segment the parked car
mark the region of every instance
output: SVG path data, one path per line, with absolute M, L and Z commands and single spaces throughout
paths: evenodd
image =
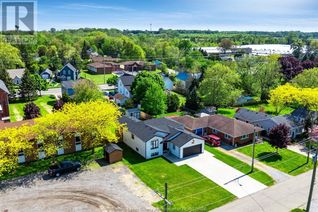
M 214 135 L 206 135 L 208 136 L 203 136 L 203 138 L 205 141 L 205 143 L 211 146 L 217 147 L 221 145 L 221 140 L 218 136 Z
M 48 174 L 51 176 L 59 177 L 62 174 L 75 171 L 79 171 L 81 167 L 81 163 L 77 161 L 63 161 L 59 163 L 54 165 L 50 166 L 48 170 Z

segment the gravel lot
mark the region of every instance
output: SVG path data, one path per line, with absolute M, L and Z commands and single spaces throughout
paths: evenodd
M 0 182 L 0 211 L 30 211 L 34 212 L 41 211 L 116 211 L 158 211 L 151 204 L 160 200 L 158 196 L 141 182 L 127 167 L 120 163 L 118 164 L 95 169 L 78 172 L 52 179 L 43 174 L 36 175 L 25 177 L 11 181 L 4 182 Z

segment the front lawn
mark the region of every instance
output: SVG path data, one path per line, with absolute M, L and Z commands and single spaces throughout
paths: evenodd
M 169 117 L 176 116 L 182 116 L 186 114 L 186 112 L 181 111 L 179 112 L 175 112 L 163 114 L 155 116 L 157 118 Z
M 237 198 L 232 194 L 188 166 L 184 165 L 179 167 L 169 162 L 162 157 L 150 160 L 145 160 L 135 152 L 123 144 L 124 154 L 124 163 L 148 186 L 155 191 L 159 192 L 163 195 L 164 191 L 164 183 L 168 183 L 168 199 L 174 204 L 168 207 L 168 210 L 187 211 L 208 211 L 221 206 Z M 153 204 L 162 210 L 163 205 L 163 201 L 161 201 Z
M 115 75 L 111 74 L 104 74 L 106 75 L 100 74 L 92 74 L 87 71 L 83 71 L 80 73 L 80 77 L 86 79 L 88 79 L 92 81 L 96 84 L 99 85 L 108 83 L 107 82 L 107 80 L 113 76 Z
M 33 162 L 32 162 L 28 164 L 19 165 L 15 172 L 13 173 L 7 174 L 3 176 L 0 176 L 0 181 L 5 180 L 12 179 L 18 177 L 25 176 L 30 174 L 39 172 L 44 171 L 46 171 L 51 164 L 53 159 L 49 158 L 50 159 L 44 159 Z M 56 158 L 58 161 L 69 160 L 75 160 L 79 161 L 84 165 L 85 165 L 90 161 L 97 159 L 103 158 L 103 147 L 97 147 L 99 148 L 95 148 L 94 154 L 92 154 L 92 150 L 89 150 L 70 154 L 66 155 L 59 156 Z
M 256 144 L 255 151 L 255 157 L 260 161 L 281 171 L 291 175 L 295 176 L 308 171 L 314 167 L 311 161 L 307 164 L 307 157 L 287 149 L 280 149 L 279 154 L 275 154 L 276 149 L 270 146 L 269 142 L 265 142 L 260 144 Z M 252 144 L 238 149 L 238 151 L 248 156 L 252 157 Z
M 23 118 L 24 114 L 23 110 L 24 106 L 29 102 L 18 100 L 16 101 L 10 102 L 9 106 L 10 108 L 10 118 L 11 122 L 21 121 Z M 54 103 L 56 100 L 54 96 L 42 96 L 33 101 L 40 109 L 41 115 L 45 115 L 52 112 L 52 110 Z
M 268 175 L 265 173 L 255 168 L 253 173 L 250 173 L 252 167 L 244 162 L 243 162 L 236 158 L 226 154 L 218 150 L 217 149 L 206 145 L 205 148 L 206 151 L 208 151 L 214 155 L 214 157 L 232 167 L 243 173 L 248 175 L 252 178 L 264 184 L 265 185 L 269 186 L 273 185 L 275 181 Z

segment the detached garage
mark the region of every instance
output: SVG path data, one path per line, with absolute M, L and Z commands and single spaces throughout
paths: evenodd
M 202 139 L 198 136 L 194 138 L 193 135 L 182 133 L 177 137 L 173 139 L 169 145 L 169 151 L 174 155 L 180 158 L 184 158 L 195 155 L 200 154 L 204 152 L 204 140 Z

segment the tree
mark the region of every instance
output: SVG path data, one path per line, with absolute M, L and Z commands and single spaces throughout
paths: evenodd
M 47 90 L 49 85 L 48 86 L 48 82 L 42 78 L 39 74 L 36 74 L 32 75 L 32 76 L 35 83 L 36 90 L 40 93 L 40 97 L 41 95 L 41 91 Z
M 190 92 L 187 96 L 185 106 L 186 108 L 196 111 L 201 108 L 202 104 L 201 105 L 201 100 L 197 94 L 197 88 L 195 88 L 190 91 Z
M 9 75 L 7 71 L 4 69 L 0 69 L 0 80 L 2 80 L 8 89 L 11 95 L 13 95 L 15 92 L 14 86 L 12 80 Z
M 107 84 L 113 85 L 117 85 L 117 82 L 119 77 L 116 75 L 115 75 L 111 76 L 111 77 L 107 79 Z
M 234 103 L 241 94 L 242 92 L 238 88 L 240 81 L 239 75 L 234 71 L 228 67 L 219 63 L 207 69 L 205 76 L 202 82 L 200 83 L 198 92 L 205 105 L 214 106 L 218 107 L 221 106 L 227 106 Z
M 318 88 L 318 68 L 314 68 L 314 69 L 303 70 L 305 71 L 295 77 L 292 81 L 293 84 L 302 88 Z
M 281 72 L 283 75 L 286 82 L 288 82 L 303 71 L 303 68 L 300 61 L 296 58 L 291 56 L 285 56 L 287 57 L 282 57 L 280 60 L 281 68 Z
M 7 43 L 3 42 L 0 41 L 0 70 L 13 69 L 15 68 L 24 66 L 24 63 L 22 62 L 19 49 Z
M 138 74 L 132 84 L 131 89 L 134 101 L 138 104 L 144 97 L 147 91 L 152 85 L 157 84 L 158 84 L 161 90 L 165 89 L 164 88 L 164 82 L 162 76 L 158 75 L 157 73 L 144 71 Z
M 89 54 L 88 52 L 91 48 L 87 42 L 87 41 L 84 40 L 84 41 L 81 53 L 81 58 L 84 60 L 88 60 L 89 58 Z
M 269 133 L 269 143 L 270 143 L 272 147 L 276 148 L 276 152 L 278 153 L 278 149 L 288 148 L 287 147 L 287 146 L 290 141 L 289 134 L 290 128 L 285 125 L 281 124 L 271 129 Z
M 158 115 L 163 114 L 166 112 L 167 108 L 166 102 L 167 98 L 166 94 L 158 84 L 154 83 L 148 88 L 144 97 L 141 102 L 141 106 L 143 110 L 147 113 L 151 115 Z
M 64 101 L 60 99 L 61 100 L 58 100 L 54 103 L 53 108 L 53 112 L 59 111 L 62 110 L 65 103 Z
M 24 113 L 24 120 L 32 119 L 37 118 L 41 116 L 40 109 L 35 103 L 31 102 L 25 105 L 23 109 Z
M 34 78 L 29 71 L 30 70 L 25 70 L 24 74 L 23 75 L 21 80 L 22 82 L 19 87 L 20 91 L 20 94 L 22 98 L 27 98 L 25 99 L 30 100 L 33 98 L 37 97 L 37 83 Z
M 89 80 L 79 80 L 74 87 L 74 92 L 73 101 L 76 103 L 88 102 L 97 100 L 104 99 L 104 97 L 101 91 L 98 86 L 91 81 Z
M 179 109 L 180 103 L 180 101 L 179 96 L 173 93 L 169 93 L 167 96 L 167 112 L 175 112 Z
M 221 48 L 224 53 L 228 50 L 230 50 L 232 48 L 233 44 L 233 42 L 229 39 L 225 38 L 224 40 L 223 38 L 219 44 L 220 49 Z

